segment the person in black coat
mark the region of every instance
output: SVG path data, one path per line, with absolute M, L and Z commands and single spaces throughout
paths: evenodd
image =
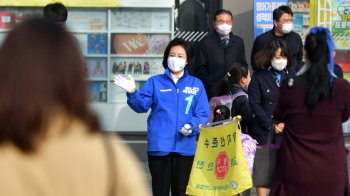
M 277 98 L 280 83 L 288 76 L 292 76 L 297 73 L 291 68 L 292 64 L 291 56 L 289 52 L 288 47 L 284 41 L 280 39 L 274 39 L 268 43 L 263 50 L 257 53 L 254 59 L 258 69 L 254 72 L 248 91 L 249 100 L 251 108 L 255 116 L 255 120 L 253 126 L 253 138 L 256 139 L 259 145 L 265 145 L 267 141 L 268 132 L 271 126 L 273 115 L 273 111 Z M 276 141 L 279 145 L 282 139 L 281 135 L 284 127 L 283 123 L 276 122 Z
M 239 94 L 237 93 L 243 94 L 235 98 L 232 102 L 231 112 L 231 116 L 234 117 L 240 114 L 242 118 L 241 125 L 242 133 L 252 135 L 252 128 L 254 120 L 254 116 L 249 104 L 248 98 L 247 93 L 248 95 L 247 88 L 251 79 L 249 70 L 247 66 L 239 63 L 236 63 L 232 65 L 230 70 L 225 76 L 219 85 L 216 90 L 215 96 L 231 95 L 231 96 Z
M 276 38 L 280 38 L 285 41 L 290 51 L 292 58 L 292 69 L 295 69 L 298 64 L 300 64 L 303 58 L 303 46 L 302 41 L 300 35 L 292 31 L 293 23 L 293 13 L 291 9 L 287 6 L 281 6 L 273 11 L 273 17 L 274 25 L 273 29 L 265 33 L 260 35 L 255 39 L 251 55 L 251 63 L 254 71 L 258 68 L 254 62 L 254 55 L 262 49 L 272 40 Z
M 220 10 L 215 13 L 215 21 L 213 24 L 216 30 L 213 34 L 203 39 L 200 44 L 200 51 L 198 57 L 196 60 L 195 72 L 197 77 L 203 82 L 209 101 L 214 95 L 215 89 L 218 85 L 222 79 L 227 73 L 230 67 L 234 63 L 241 63 L 247 65 L 245 54 L 245 49 L 243 39 L 239 37 L 232 34 L 232 12 L 225 10 Z
M 250 106 L 255 117 L 252 130 L 252 137 L 257 141 L 259 146 L 266 145 L 269 131 L 271 126 L 275 126 L 276 144 L 281 144 L 282 140 L 282 134 L 284 127 L 284 123 L 275 121 L 275 125 L 272 125 L 273 115 L 273 111 L 276 103 L 280 85 L 287 76 L 293 76 L 297 73 L 292 69 L 292 58 L 287 45 L 282 39 L 277 38 L 277 39 L 272 40 L 260 51 L 254 56 L 254 61 L 257 66 L 257 69 L 253 75 L 248 89 L 248 93 Z M 267 189 L 260 187 L 256 188 L 258 196 L 266 195 Z

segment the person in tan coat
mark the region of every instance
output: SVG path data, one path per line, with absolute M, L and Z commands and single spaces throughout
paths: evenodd
M 78 54 L 79 52 L 71 37 L 64 29 L 53 23 L 42 19 L 32 19 L 21 23 L 10 32 L 0 51 L 0 110 L 0 195 L 13 196 L 36 196 L 40 195 L 59 196 L 115 196 L 119 195 L 128 196 L 139 196 L 148 195 L 147 185 L 140 169 L 132 152 L 116 138 L 112 141 L 101 133 L 97 118 L 89 110 L 87 105 L 86 86 L 84 79 L 84 68 Z

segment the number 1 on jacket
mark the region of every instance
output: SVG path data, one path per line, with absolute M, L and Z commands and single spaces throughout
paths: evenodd
M 186 113 L 184 114 L 188 114 L 189 110 L 193 100 L 194 95 L 191 95 L 184 100 L 188 101 L 188 103 L 186 109 Z

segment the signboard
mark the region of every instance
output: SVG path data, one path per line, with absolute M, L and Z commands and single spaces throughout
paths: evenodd
M 303 35 L 303 14 L 293 14 L 293 28 L 292 30 L 297 33 L 301 36 Z
M 99 1 L 93 0 L 61 0 L 59 1 L 67 7 L 119 7 L 120 5 L 120 1 L 118 0 L 97 0 Z M 43 7 L 50 3 L 54 3 L 58 1 L 52 0 L 1 0 L 0 2 L 0 6 L 38 6 Z
M 171 38 L 169 34 L 111 34 L 111 54 L 139 54 L 158 55 L 162 55 Z
M 68 7 L 120 7 L 120 1 L 118 0 L 60 0 L 61 3 Z M 56 2 L 55 0 L 54 2 Z
M 214 127 L 201 129 L 201 133 L 199 139 L 195 156 L 186 193 L 188 195 L 203 195 L 210 196 L 235 195 L 253 187 L 252 180 L 241 142 L 240 133 L 237 127 L 237 122 L 232 122 L 224 125 Z
M 332 8 L 332 30 L 331 30 L 333 38 L 335 49 L 340 50 L 346 50 L 350 49 L 350 43 L 349 39 L 350 29 L 350 1 L 340 0 L 338 1 L 333 2 Z
M 120 6 L 123 7 L 174 7 L 175 3 L 175 1 L 173 0 L 120 0 Z
M 254 39 L 261 34 L 266 32 L 272 29 L 273 27 L 273 14 L 272 16 L 273 10 L 274 10 L 280 6 L 285 5 L 287 5 L 288 1 L 286 0 L 254 0 Z

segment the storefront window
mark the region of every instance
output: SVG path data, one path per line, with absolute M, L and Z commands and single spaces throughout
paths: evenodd
M 87 98 L 91 107 L 99 117 L 103 131 L 147 131 L 147 118 L 148 114 L 137 114 L 128 107 L 126 103 L 126 95 L 125 91 L 113 84 L 114 76 L 120 75 L 126 78 L 129 73 L 134 78 L 138 91 L 142 88 L 148 78 L 155 75 L 164 73 L 164 69 L 162 63 L 164 50 L 174 35 L 174 10 L 172 5 L 168 6 L 169 3 L 160 4 L 160 2 L 152 0 L 148 0 L 148 6 L 155 4 L 155 7 L 136 7 L 138 0 L 132 0 L 134 7 L 130 7 L 129 2 L 123 1 L 121 4 L 129 5 L 126 7 L 109 8 L 105 7 L 68 7 L 68 18 L 66 24 L 66 29 L 75 37 L 76 37 L 86 63 L 86 78 L 88 91 Z M 19 23 L 34 16 L 42 16 L 43 11 L 43 7 L 2 7 L 0 10 L 0 47 L 10 30 Z M 145 6 L 142 1 L 140 5 Z

